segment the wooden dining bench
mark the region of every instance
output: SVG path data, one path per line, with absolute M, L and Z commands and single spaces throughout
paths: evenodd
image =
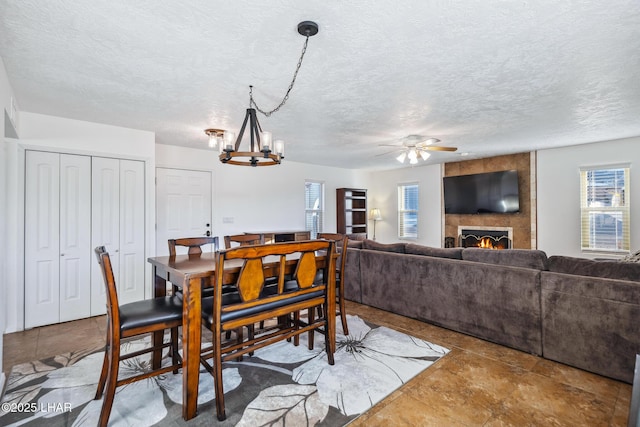
M 313 241 L 279 243 L 266 245 L 240 247 L 218 252 L 216 262 L 216 272 L 225 271 L 225 263 L 241 263 L 241 269 L 235 281 L 238 292 L 234 299 L 222 293 L 226 275 L 216 274 L 213 297 L 202 299 L 203 322 L 212 332 L 212 346 L 202 350 L 201 362 L 214 378 L 217 419 L 222 420 L 226 419 L 222 375 L 222 363 L 234 359 L 268 345 L 295 337 L 306 332 L 318 330 L 324 335 L 328 364 L 334 365 L 335 337 L 335 290 L 336 250 L 334 241 L 317 240 Z M 276 324 L 263 333 L 246 337 L 242 342 L 234 341 L 229 342 L 223 341 L 224 332 L 250 326 L 269 319 L 278 319 Z M 271 278 L 277 278 L 277 286 L 275 290 L 271 287 L 265 293 L 265 283 Z M 324 269 L 326 281 L 317 282 L 316 276 L 320 269 Z M 317 306 L 322 306 L 324 315 L 315 317 Z M 309 319 L 302 321 L 299 314 L 306 310 Z

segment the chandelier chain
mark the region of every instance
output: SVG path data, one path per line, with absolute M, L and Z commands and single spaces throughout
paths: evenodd
M 250 86 L 250 106 L 253 106 L 258 111 L 267 117 L 269 117 L 274 113 L 278 111 L 287 101 L 295 83 L 298 73 L 301 67 L 304 56 L 306 52 L 309 38 L 309 35 L 306 35 L 306 37 L 301 54 L 298 62 L 291 82 L 285 95 L 279 105 L 270 111 L 264 111 L 258 106 L 253 98 L 252 90 L 252 86 Z

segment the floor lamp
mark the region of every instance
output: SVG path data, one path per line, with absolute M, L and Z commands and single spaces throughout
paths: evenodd
M 373 222 L 373 240 L 376 240 L 376 235 L 375 231 L 376 227 L 376 222 L 382 220 L 382 218 L 381 213 L 379 208 L 372 208 L 370 211 L 369 215 L 369 219 L 374 221 Z

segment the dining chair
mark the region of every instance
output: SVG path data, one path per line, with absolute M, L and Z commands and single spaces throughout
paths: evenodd
M 335 337 L 335 317 L 327 316 L 312 317 L 305 323 L 296 314 L 303 310 L 313 310 L 319 305 L 326 305 L 324 313 L 335 311 L 335 273 L 327 274 L 328 280 L 320 283 L 315 282 L 318 268 L 323 268 L 318 259 L 322 255 L 329 271 L 335 271 L 335 242 L 326 240 L 303 241 L 267 245 L 243 246 L 221 251 L 217 255 L 215 271 L 225 271 L 225 264 L 242 262 L 239 272 L 233 280 L 238 290 L 238 299 L 233 302 L 223 302 L 222 287 L 228 275 L 216 274 L 215 295 L 202 301 L 202 324 L 212 331 L 212 345 L 202 349 L 201 363 L 214 378 L 214 384 L 217 418 L 221 421 L 226 418 L 221 363 L 239 358 L 255 350 L 280 341 L 285 340 L 316 329 L 324 335 L 327 360 L 330 365 L 334 365 Z M 260 320 L 280 319 L 277 325 L 271 327 L 267 333 L 258 334 L 243 341 L 222 341 L 222 336 L 225 331 L 251 326 Z M 261 295 L 266 279 L 274 276 L 278 284 L 276 293 L 265 296 Z M 295 290 L 288 290 L 284 287 L 287 272 L 295 268 L 294 277 L 298 285 Z M 264 263 L 266 257 L 278 260 Z
M 114 399 L 116 388 L 130 383 L 170 372 L 177 374 L 183 363 L 178 351 L 178 329 L 182 324 L 182 301 L 175 297 L 161 297 L 119 305 L 116 284 L 109 255 L 104 246 L 99 246 L 94 249 L 102 272 L 106 291 L 107 319 L 107 335 L 105 353 L 95 398 L 96 401 L 104 396 L 99 421 L 99 426 L 107 426 Z M 170 347 L 171 365 L 148 371 L 128 378 L 118 379 L 119 365 L 121 361 L 156 351 L 160 351 L 166 347 Z M 159 332 L 170 329 L 170 342 L 121 355 L 121 340 L 150 333 Z
M 348 236 L 338 233 L 317 233 L 317 238 L 335 241 L 340 253 L 336 275 L 336 302 L 337 312 L 340 316 L 344 335 L 349 335 L 346 314 L 344 292 L 344 285 L 345 271 L 348 243 Z
M 225 247 L 226 249 L 230 249 L 234 246 L 233 243 L 239 243 L 235 246 L 257 245 L 264 244 L 264 236 L 261 234 L 239 234 L 235 235 L 224 235 Z
M 213 245 L 213 252 L 217 252 L 219 249 L 219 240 L 217 236 L 212 237 L 208 236 L 206 237 L 193 237 L 173 239 L 168 239 L 169 256 L 174 258 L 177 254 L 176 251 L 176 247 L 187 247 L 188 249 L 187 253 L 189 257 L 196 256 L 200 256 L 202 253 L 202 247 L 206 245 Z M 213 295 L 213 291 L 212 287 L 203 287 L 202 292 L 202 296 L 205 297 Z M 172 284 L 173 295 L 177 295 L 181 294 L 180 287 L 176 284 Z
M 213 237 L 195 237 L 172 239 L 168 239 L 169 253 L 170 256 L 176 256 L 176 247 L 187 247 L 189 256 L 202 254 L 202 246 L 209 245 L 209 244 L 213 245 L 213 253 L 219 250 L 219 241 L 217 236 Z

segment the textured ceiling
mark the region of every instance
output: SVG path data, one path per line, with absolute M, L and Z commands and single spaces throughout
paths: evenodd
M 442 145 L 459 147 L 456 153 L 435 152 L 427 163 L 456 161 L 463 151 L 473 158 L 636 136 L 640 136 L 640 3 L 636 0 L 585 1 L 529 0 L 446 1 L 442 0 L 380 1 L 252 1 L 60 0 L 0 0 L 0 52 L 21 110 L 156 132 L 156 143 L 206 148 L 205 127 L 225 128 L 238 132 L 248 104 L 248 86 L 253 84 L 255 101 L 265 110 L 274 108 L 286 92 L 305 39 L 296 32 L 298 22 L 312 19 L 321 27 L 318 35 L 312 37 L 296 84 L 285 107 L 268 118 L 260 116 L 261 126 L 286 142 L 287 160 L 349 168 L 383 169 L 401 167 L 392 148 L 378 145 L 399 143 L 403 137 L 415 134 L 439 138 Z

